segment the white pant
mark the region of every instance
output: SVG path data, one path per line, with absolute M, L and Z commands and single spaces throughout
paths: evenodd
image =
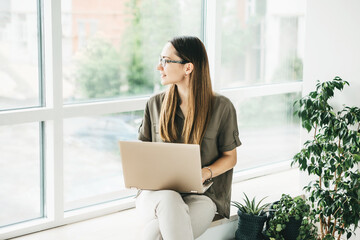
M 216 206 L 210 198 L 204 195 L 189 195 L 182 198 L 180 194 L 174 191 L 169 190 L 151 191 L 143 190 L 136 200 L 136 209 L 143 226 L 142 238 L 148 240 L 190 240 L 198 237 L 203 233 L 204 233 L 211 223 L 216 213 Z

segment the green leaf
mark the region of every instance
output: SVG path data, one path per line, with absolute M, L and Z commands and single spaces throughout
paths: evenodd
M 315 90 L 314 92 L 310 92 L 309 96 L 312 98 L 316 98 L 318 95 L 318 94 Z
M 245 198 L 243 198 L 244 204 L 234 201 L 231 202 L 231 205 L 238 208 L 240 211 L 246 213 L 254 215 L 261 215 L 264 213 L 265 207 L 266 209 L 269 205 L 270 204 L 266 204 L 260 205 L 260 204 L 266 197 L 260 200 L 258 204 L 256 204 L 256 201 L 255 196 L 251 201 L 248 197 L 244 192 L 244 194 Z

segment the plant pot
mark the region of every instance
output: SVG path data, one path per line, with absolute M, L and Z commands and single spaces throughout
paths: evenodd
M 261 240 L 263 239 L 262 230 L 265 222 L 268 216 L 264 215 L 260 216 L 252 215 L 238 211 L 239 220 L 238 221 L 238 228 L 235 233 L 235 239 L 238 240 Z
M 289 217 L 289 222 L 286 223 L 286 227 L 285 228 L 281 233 L 285 240 L 296 240 L 297 236 L 298 237 L 302 221 L 303 220 L 295 220 L 295 218 L 293 217 Z M 269 217 L 266 222 L 266 225 L 265 230 L 268 230 L 269 228 L 269 223 L 270 219 L 274 217 L 273 207 L 274 205 L 279 203 L 279 201 L 275 201 L 275 202 L 271 204 L 269 213 Z M 267 240 L 271 238 L 266 238 Z
M 302 221 L 301 219 L 296 221 L 294 217 L 290 217 L 288 223 L 286 223 L 286 228 L 281 232 L 285 240 L 296 240 L 297 236 L 299 235 L 299 231 Z

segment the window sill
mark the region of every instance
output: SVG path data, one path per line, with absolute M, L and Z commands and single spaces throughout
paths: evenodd
M 134 208 L 87 220 L 27 235 L 21 237 L 13 238 L 15 240 L 43 240 L 51 239 L 55 240 L 80 239 L 94 240 L 100 239 L 104 240 L 121 239 L 139 239 L 139 225 L 136 220 L 136 216 Z M 264 197 L 268 196 L 263 202 L 272 202 L 278 200 L 283 193 L 289 194 L 295 196 L 302 194 L 300 184 L 300 178 L 298 168 L 289 170 L 255 178 L 245 181 L 234 183 L 232 189 L 232 199 L 238 201 L 242 200 L 244 191 L 250 198 L 255 197 L 259 200 Z M 237 221 L 237 209 L 232 206 L 230 219 L 220 219 L 213 222 L 210 227 L 199 239 L 223 239 L 221 230 L 215 230 L 224 225 Z

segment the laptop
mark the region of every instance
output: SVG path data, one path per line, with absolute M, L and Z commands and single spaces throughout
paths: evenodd
M 125 141 L 119 141 L 120 151 L 122 162 L 124 180 L 126 188 L 132 188 L 150 190 L 174 190 L 180 193 L 192 193 L 203 194 L 213 183 L 206 180 L 204 184 L 202 182 L 201 168 L 200 145 L 190 144 L 168 143 L 155 142 Z

